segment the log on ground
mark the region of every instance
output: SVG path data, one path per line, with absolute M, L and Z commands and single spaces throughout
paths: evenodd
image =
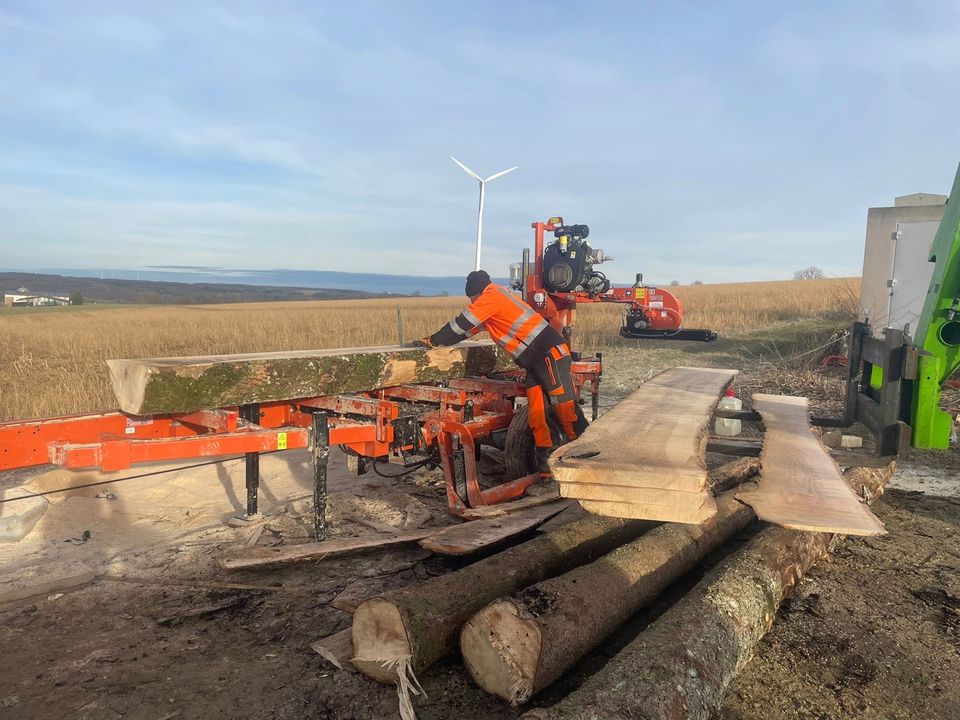
M 737 502 L 732 491 L 716 499 L 720 511 L 704 525 L 664 524 L 589 564 L 524 589 L 512 597 L 499 599 L 481 610 L 465 625 L 461 634 L 461 651 L 467 667 L 479 687 L 518 706 L 561 676 L 639 610 L 656 598 L 669 584 L 692 569 L 706 555 L 756 519 L 751 509 Z M 719 469 L 718 476 L 727 484 L 756 474 L 757 464 L 734 461 Z
M 395 346 L 329 349 L 211 356 L 108 360 L 112 385 L 121 410 L 134 415 L 172 414 L 257 403 L 364 391 L 410 383 L 423 383 L 506 370 L 513 367 L 509 357 L 491 342 L 465 342 L 453 347 L 424 349 Z
M 474 614 L 491 601 L 539 581 L 565 572 L 634 539 L 655 525 L 649 522 L 627 521 L 611 518 L 588 517 L 491 556 L 450 574 L 435 577 L 417 586 L 405 588 L 366 601 L 357 608 L 353 620 L 354 666 L 366 674 L 382 682 L 393 682 L 408 668 L 416 674 L 456 650 L 461 627 Z
M 740 668 L 748 662 L 761 638 L 771 626 L 780 605 L 811 566 L 826 555 L 833 535 L 767 526 L 744 547 L 708 574 L 692 591 L 631 642 L 600 671 L 553 707 L 536 709 L 524 715 L 525 720 L 707 720 L 719 710 L 724 694 Z M 893 464 L 881 469 L 856 468 L 844 474 L 856 493 L 868 499 L 880 494 L 895 469 Z

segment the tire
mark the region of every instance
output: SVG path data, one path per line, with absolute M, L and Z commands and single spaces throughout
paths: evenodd
M 506 433 L 504 453 L 504 461 L 506 472 L 506 480 L 511 480 L 525 476 L 538 471 L 535 456 L 535 443 L 528 419 L 529 413 L 529 407 L 525 405 L 516 411 Z M 551 407 L 547 412 L 547 419 L 554 445 L 558 445 L 563 437 Z

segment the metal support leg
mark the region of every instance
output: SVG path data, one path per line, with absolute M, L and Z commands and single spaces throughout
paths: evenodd
M 328 416 L 323 413 L 315 413 L 312 418 L 312 444 L 314 479 L 315 536 L 317 541 L 325 540 L 325 517 L 327 494 L 327 468 L 329 452 L 329 435 Z
M 591 420 L 595 421 L 599 416 L 600 385 L 601 379 L 599 375 L 591 381 L 591 405 L 592 415 Z M 598 352 L 597 354 L 597 358 L 602 368 L 602 353 Z
M 465 503 L 469 504 L 464 450 L 459 436 L 454 436 L 453 441 L 453 450 L 452 455 L 453 461 L 454 483 L 457 493 L 463 501 Z
M 258 511 L 258 498 L 260 475 L 259 452 L 245 453 L 245 481 L 247 498 L 246 505 L 246 516 L 256 515 Z M 259 424 L 260 418 L 260 404 L 255 404 L 240 406 L 240 415 L 242 419 L 255 424 Z

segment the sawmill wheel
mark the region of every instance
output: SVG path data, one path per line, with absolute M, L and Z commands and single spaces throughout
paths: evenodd
M 529 408 L 525 405 L 517 409 L 509 426 L 506 435 L 504 451 L 504 460 L 506 471 L 505 479 L 511 480 L 536 472 L 535 445 L 532 432 L 528 424 Z M 563 437 L 559 424 L 556 419 L 551 406 L 547 411 L 547 418 L 554 444 L 559 444 Z

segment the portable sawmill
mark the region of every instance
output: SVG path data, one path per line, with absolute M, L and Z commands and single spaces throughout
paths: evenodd
M 609 279 L 595 267 L 614 258 L 587 243 L 589 227 L 583 224 L 565 224 L 562 216 L 531 224 L 535 232 L 533 262 L 531 266 L 529 249 L 524 249 L 522 262 L 510 266 L 511 286 L 532 306 L 571 342 L 577 303 L 616 303 L 624 305 L 620 333 L 624 338 L 706 341 L 716 341 L 717 333 L 706 329 L 692 329 L 684 327 L 684 306 L 678 297 L 662 287 L 643 285 L 643 274 L 637 274 L 635 284 L 629 287 L 613 287 Z M 545 245 L 546 232 L 552 232 L 555 240 Z

